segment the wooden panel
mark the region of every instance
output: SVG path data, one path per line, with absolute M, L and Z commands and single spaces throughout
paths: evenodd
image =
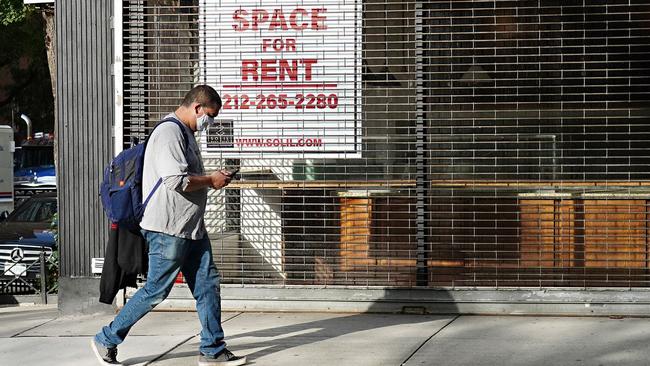
M 569 267 L 574 265 L 575 251 L 575 224 L 574 201 L 570 200 L 540 199 L 520 200 L 520 249 L 521 267 Z
M 361 188 L 365 189 L 372 188 L 386 188 L 411 187 L 415 186 L 415 180 L 367 180 L 363 181 L 353 180 L 316 180 L 312 181 L 300 180 L 285 181 L 265 180 L 246 179 L 235 181 L 228 185 L 229 189 L 237 188 L 264 189 L 293 189 L 297 190 L 330 189 L 344 189 Z
M 520 225 L 521 229 L 520 240 L 520 251 L 521 265 L 527 267 L 550 267 L 554 265 L 554 255 L 553 251 L 554 247 L 554 200 L 522 200 L 520 203 Z
M 636 180 L 632 181 L 628 180 L 608 180 L 596 181 L 568 180 L 552 181 L 554 180 L 542 181 L 534 179 L 530 180 L 523 179 L 511 180 L 502 180 L 482 179 L 472 180 L 446 179 L 444 180 L 432 180 L 430 184 L 434 187 L 443 187 L 447 188 L 454 187 L 465 188 L 488 187 L 530 188 L 539 189 L 547 189 L 550 187 L 561 190 L 569 187 L 574 188 L 585 188 L 602 187 L 606 188 L 617 187 L 646 187 L 650 186 L 650 181 L 646 180 L 642 181 Z
M 584 244 L 585 248 L 585 267 L 611 268 L 624 267 L 645 267 L 647 258 L 646 217 L 646 200 L 584 200 L 585 234 Z
M 341 198 L 340 206 L 341 214 L 340 258 L 339 273 L 328 273 L 326 268 L 320 266 L 319 280 L 323 282 L 368 285 L 379 284 L 395 286 L 411 286 L 415 284 L 415 274 L 416 262 L 414 258 L 415 242 L 414 237 L 415 233 L 414 212 L 411 208 L 412 202 L 408 199 L 388 197 L 376 197 L 374 198 Z
M 555 267 L 570 267 L 574 266 L 575 253 L 576 249 L 575 226 L 575 205 L 573 200 L 555 200 L 555 208 L 554 231 L 555 245 L 554 249 L 555 255 Z
M 362 264 L 363 260 L 368 258 L 370 246 L 371 225 L 372 213 L 371 199 L 367 198 L 341 198 L 341 203 L 340 207 L 341 213 L 341 233 L 340 244 L 341 270 L 348 270 L 354 267 L 357 263 Z

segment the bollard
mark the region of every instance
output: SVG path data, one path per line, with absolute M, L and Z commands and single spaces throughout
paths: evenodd
M 41 299 L 43 304 L 47 304 L 47 295 L 46 272 L 46 267 L 44 250 L 42 247 L 39 255 L 40 265 L 40 272 L 41 294 Z

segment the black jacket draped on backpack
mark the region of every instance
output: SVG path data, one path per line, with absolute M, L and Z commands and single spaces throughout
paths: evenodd
M 111 304 L 119 290 L 128 287 L 137 287 L 137 274 L 147 274 L 148 264 L 148 250 L 146 242 L 143 236 L 138 232 L 133 232 L 128 229 L 120 227 L 116 224 L 111 224 L 111 227 L 107 244 L 106 249 L 100 284 L 100 295 L 99 302 L 107 304 Z

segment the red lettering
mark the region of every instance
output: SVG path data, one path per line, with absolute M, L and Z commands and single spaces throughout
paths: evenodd
M 291 27 L 295 30 L 302 30 L 306 28 L 308 24 L 307 22 L 303 22 L 299 25 L 297 24 L 296 19 L 299 13 L 301 14 L 303 18 L 308 14 L 306 10 L 301 8 L 296 8 L 291 12 L 290 19 L 290 23 Z
M 284 42 L 281 38 L 279 39 L 275 39 L 273 43 L 273 47 L 276 52 L 281 52 L 284 47 Z
M 235 31 L 244 31 L 248 29 L 249 25 L 249 23 L 245 16 L 248 15 L 247 11 L 243 9 L 239 9 L 234 11 L 233 18 L 234 21 L 240 23 L 238 24 L 233 24 L 232 26 Z
M 239 9 L 235 10 L 232 17 L 234 22 L 231 26 L 237 31 L 242 31 L 251 30 L 256 31 L 265 28 L 271 31 L 292 29 L 298 31 L 307 29 L 316 30 L 323 30 L 328 29 L 326 22 L 327 18 L 325 15 L 327 8 L 314 8 L 310 9 L 296 8 L 291 11 L 288 23 L 285 11 L 281 8 L 277 9 L 270 10 L 255 8 L 250 11 Z
M 317 59 L 302 59 L 302 64 L 305 65 L 305 80 L 308 81 L 312 79 L 312 65 L 317 63 Z
M 289 66 L 289 61 L 283 59 L 279 61 L 279 80 L 286 80 L 286 75 L 290 79 L 288 80 L 297 81 L 298 69 L 298 60 L 291 60 L 292 66 Z
M 279 27 L 283 30 L 288 30 L 288 28 L 282 9 L 274 9 L 273 18 L 272 16 L 271 22 L 269 26 L 269 30 L 272 31 Z
M 291 39 L 291 38 L 285 40 L 285 51 L 291 51 L 296 52 L 296 39 Z
M 276 77 L 278 76 L 273 73 L 278 69 L 275 65 L 276 61 L 274 60 L 261 60 L 261 80 L 264 81 L 274 81 L 278 78 Z
M 258 62 L 255 60 L 242 60 L 242 65 L 241 69 L 242 75 L 242 79 L 243 81 L 247 81 L 249 77 L 249 75 L 251 76 L 252 80 L 257 81 L 258 79 L 258 74 L 257 70 L 258 66 Z
M 259 29 L 258 25 L 267 21 L 269 17 L 268 13 L 266 10 L 262 9 L 254 9 L 252 13 L 252 23 L 253 25 L 251 29 L 253 30 L 257 30 Z
M 322 8 L 318 9 L 311 9 L 311 29 L 314 30 L 323 30 L 328 28 L 325 24 L 326 17 L 324 16 L 319 16 L 319 13 L 324 13 L 326 12 L 326 8 Z
M 251 79 L 254 81 L 268 81 L 285 80 L 298 81 L 298 73 L 300 65 L 304 66 L 304 80 L 308 81 L 312 80 L 313 72 L 313 65 L 317 64 L 318 60 L 314 59 L 286 60 L 288 59 L 263 59 L 258 62 L 257 60 L 242 60 L 242 65 L 241 69 L 242 75 L 242 81 L 247 81 Z
M 296 39 L 291 38 L 285 39 L 281 38 L 271 39 L 267 38 L 263 38 L 261 48 L 262 52 L 267 52 L 272 47 L 275 52 L 283 52 L 281 51 L 290 52 L 296 52 Z
M 270 44 L 271 39 L 262 39 L 262 51 L 265 52 L 266 52 L 268 47 L 269 47 L 269 42 Z

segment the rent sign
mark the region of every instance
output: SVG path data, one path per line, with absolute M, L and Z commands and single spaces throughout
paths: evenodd
M 361 0 L 320 1 L 316 0 L 201 0 L 200 27 L 201 81 L 216 88 L 222 96 L 223 107 L 215 125 L 208 128 L 200 139 L 204 156 L 229 158 L 262 157 L 326 157 L 339 158 L 360 156 L 361 104 Z

